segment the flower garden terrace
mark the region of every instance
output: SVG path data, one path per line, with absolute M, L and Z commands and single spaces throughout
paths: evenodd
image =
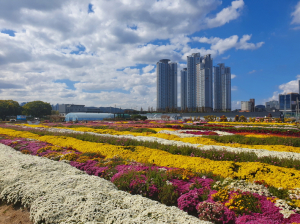
M 181 210 L 186 212 L 192 217 L 198 217 L 199 221 L 210 221 L 214 223 L 289 223 L 297 223 L 300 219 L 299 213 L 300 201 L 300 174 L 299 161 L 297 156 L 299 152 L 297 138 L 289 133 L 297 134 L 295 127 L 289 127 L 285 133 L 282 128 L 256 127 L 234 133 L 223 128 L 241 128 L 212 124 L 197 126 L 187 125 L 179 122 L 175 123 L 166 122 L 98 123 L 91 122 L 87 124 L 45 124 L 37 126 L 19 126 L 1 125 L 0 132 L 2 137 L 1 143 L 22 152 L 21 156 L 28 154 L 53 160 L 76 168 L 92 176 L 112 182 L 120 190 L 125 191 L 134 196 L 141 195 L 156 203 L 176 206 L 180 209 L 173 212 L 169 220 L 158 212 L 159 208 L 153 208 L 150 213 L 157 218 L 157 222 L 176 222 L 180 223 L 178 216 Z M 5 192 L 0 184 L 1 197 L 7 200 L 22 203 L 32 208 L 31 216 L 34 221 L 43 219 L 48 220 L 79 220 L 86 222 L 86 216 L 77 216 L 70 212 L 60 216 L 50 209 L 49 213 L 43 212 L 45 207 L 49 208 L 53 196 L 46 195 L 47 200 L 43 202 L 39 199 L 41 196 L 28 199 L 29 190 L 17 183 L 18 192 L 7 186 Z M 94 213 L 92 217 L 100 217 L 104 220 L 110 220 L 111 211 L 104 211 L 99 204 L 98 214 Z M 77 207 L 87 203 L 81 201 L 76 204 L 70 195 L 64 192 Z M 181 223 L 196 223 L 194 219 L 186 217 Z M 136 220 L 142 220 L 146 217 L 131 213 Z M 149 224 L 156 221 L 148 217 Z M 60 206 L 64 208 L 65 204 L 59 204 L 59 200 L 55 199 Z M 262 156 L 257 152 L 267 152 Z M 111 193 L 101 193 L 110 197 Z M 129 199 L 124 199 L 122 203 L 126 203 Z M 279 144 L 268 144 L 272 141 Z M 121 220 L 120 215 L 114 218 Z M 3 172 L 9 172 L 2 167 Z M 84 214 L 88 214 L 89 207 Z M 5 156 L 8 161 L 10 156 Z M 85 197 L 90 203 L 89 197 Z M 205 129 L 212 127 L 216 129 Z M 270 130 L 268 135 L 266 130 Z M 39 184 L 45 186 L 43 182 Z

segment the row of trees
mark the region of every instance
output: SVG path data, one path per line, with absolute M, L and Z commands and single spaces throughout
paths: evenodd
M 42 101 L 33 101 L 26 104 L 22 107 L 20 106 L 18 102 L 11 100 L 0 100 L 0 117 L 3 121 L 4 120 L 9 116 L 24 115 L 30 116 L 29 115 L 36 117 L 40 117 L 44 116 L 51 115 L 52 108 L 50 104 Z

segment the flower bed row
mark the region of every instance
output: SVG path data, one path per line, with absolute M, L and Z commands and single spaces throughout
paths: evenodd
M 88 127 L 78 127 L 74 128 L 69 128 L 67 129 L 85 132 L 92 132 L 100 134 L 123 135 L 145 136 L 162 138 L 164 139 L 178 141 L 195 144 L 202 145 L 209 145 L 226 146 L 239 148 L 262 149 L 271 151 L 288 152 L 292 152 L 299 153 L 300 151 L 300 147 L 295 147 L 287 145 L 269 145 L 267 144 L 262 146 L 260 145 L 251 145 L 236 143 L 237 142 L 227 144 L 225 143 L 220 143 L 212 139 L 197 137 L 189 137 L 183 138 L 176 136 L 178 135 L 173 135 L 162 133 L 158 133 L 156 134 L 147 132 L 143 133 L 138 133 L 126 131 L 122 132 L 119 132 L 114 130 L 108 129 L 110 130 L 104 129 L 106 130 L 100 129 L 96 129 Z M 296 139 L 295 142 L 298 142 L 298 139 Z M 294 140 L 290 140 L 291 142 Z M 272 138 L 271 141 L 273 141 Z
M 150 148 L 159 149 L 174 154 L 178 154 L 196 157 L 207 158 L 211 160 L 220 161 L 250 162 L 259 162 L 282 167 L 294 168 L 300 170 L 300 154 L 288 152 L 281 152 L 262 150 L 253 150 L 245 148 L 238 148 L 219 146 L 203 146 L 199 149 L 197 144 L 184 143 L 170 140 L 165 140 L 153 137 L 140 137 L 142 136 L 135 137 L 131 135 L 123 136 L 117 136 L 106 134 L 85 133 L 66 129 L 54 129 L 50 128 L 46 129 L 20 127 L 10 126 L 10 128 L 14 128 L 14 130 L 24 130 L 23 128 L 32 133 L 40 135 L 44 135 L 67 136 L 86 141 L 106 143 L 114 145 L 129 146 L 144 146 Z
M 140 194 L 161 202 L 168 205 L 176 205 L 181 209 L 193 215 L 198 214 L 200 219 L 224 223 L 245 223 L 249 221 L 253 221 L 261 223 L 291 223 L 300 218 L 297 207 L 298 200 L 289 200 L 295 202 L 289 206 L 287 202 L 276 197 L 271 197 L 270 191 L 260 183 L 247 188 L 245 183 L 226 179 L 224 182 L 215 182 L 215 177 L 201 176 L 204 174 L 198 174 L 182 169 L 173 169 L 166 167 L 159 167 L 151 165 L 146 165 L 134 162 L 127 162 L 120 158 L 105 159 L 102 155 L 91 153 L 81 153 L 71 148 L 61 148 L 40 142 L 35 144 L 21 139 L 10 139 L 1 141 L 25 153 L 29 153 L 57 160 L 69 160 L 71 165 L 87 172 L 88 174 L 103 177 L 113 182 L 119 189 L 127 191 L 133 194 Z M 270 188 L 271 192 L 276 193 L 280 196 L 274 189 Z
M 236 127 L 221 125 L 214 125 L 209 125 L 195 126 L 189 125 L 185 125 L 181 128 L 183 129 L 187 129 L 206 130 L 214 131 L 216 130 L 229 132 L 234 134 L 239 133 L 246 132 L 264 134 L 276 134 L 285 136 L 289 136 L 300 137 L 300 131 L 299 129 L 291 128 L 286 129 L 282 128 L 276 128 L 256 127 Z M 180 126 L 176 127 L 180 129 Z M 168 127 L 168 125 L 165 126 Z
M 124 159 L 131 159 L 138 162 L 145 163 L 155 163 L 161 166 L 189 169 L 198 172 L 211 172 L 217 175 L 241 179 L 245 179 L 249 181 L 258 180 L 265 180 L 267 184 L 276 187 L 281 187 L 288 189 L 300 188 L 300 171 L 287 168 L 279 167 L 257 162 L 244 162 L 222 161 L 214 161 L 202 158 L 178 155 L 174 155 L 160 150 L 137 146 L 132 149 L 126 149 L 126 147 L 83 141 L 73 138 L 68 137 L 50 136 L 38 136 L 38 135 L 23 131 L 16 131 L 9 129 L 0 129 L 0 131 L 6 131 L 2 134 L 5 134 L 16 137 L 23 137 L 35 139 L 47 142 L 55 145 L 67 147 L 71 146 L 82 152 L 93 152 L 103 154 L 110 158 L 118 155 Z
M 7 146 L 0 145 L 0 189 L 1 199 L 11 203 L 18 203 L 30 207 L 30 217 L 35 224 L 42 223 L 48 224 L 53 223 L 156 223 L 209 223 L 191 216 L 175 207 L 168 207 L 157 202 L 143 197 L 139 195 L 132 195 L 123 191 L 119 191 L 114 184 L 102 178 L 88 175 L 81 171 L 63 162 L 59 162 L 20 153 Z

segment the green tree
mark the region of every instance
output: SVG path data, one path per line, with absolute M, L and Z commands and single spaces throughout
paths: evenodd
M 134 120 L 138 120 L 139 119 L 145 121 L 147 118 L 147 116 L 143 116 L 138 114 L 133 114 L 135 115 L 131 115 L 131 118 Z
M 59 115 L 59 111 L 53 110 L 51 110 L 51 115 Z
M 30 115 L 36 117 L 40 117 L 48 115 L 51 115 L 52 108 L 50 104 L 42 101 L 33 101 L 28 103 L 23 106 L 23 113 L 27 115 Z
M 0 116 L 3 121 L 5 120 L 7 116 L 15 116 L 19 114 L 21 114 L 21 108 L 18 102 L 11 100 L 0 100 Z

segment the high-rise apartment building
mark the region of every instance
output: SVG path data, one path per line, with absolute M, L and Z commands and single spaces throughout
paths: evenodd
M 214 110 L 217 111 L 231 111 L 231 71 L 230 67 L 225 67 L 225 63 L 221 63 L 214 67 Z
M 222 85 L 222 110 L 225 111 L 231 111 L 231 68 L 229 67 L 225 67 L 225 72 L 223 76 L 222 77 L 222 81 L 221 79 Z
M 185 110 L 187 107 L 187 68 L 183 68 L 185 69 L 181 70 L 181 110 Z
M 213 93 L 214 101 L 214 111 L 222 111 L 222 91 L 221 72 L 224 65 L 225 64 L 218 64 L 218 66 L 214 66 L 213 71 L 214 80 L 212 81 L 214 82 L 213 86 L 213 90 L 214 94 Z M 223 70 L 224 72 L 224 69 Z
M 202 108 L 206 111 L 209 112 L 213 110 L 213 84 L 212 71 L 212 67 L 213 61 L 210 54 L 209 54 L 200 58 L 200 62 L 196 65 L 196 83 L 197 81 L 196 88 L 196 104 L 197 108 Z
M 197 82 L 196 77 L 196 66 L 199 62 L 200 64 L 200 53 L 193 53 L 192 55 L 188 56 L 187 57 L 187 106 L 189 109 L 190 110 L 195 110 L 197 106 L 196 93 Z
M 250 99 L 249 101 L 251 104 L 250 112 L 255 112 L 255 99 Z
M 157 110 L 164 110 L 168 109 L 177 108 L 177 63 L 173 63 L 168 59 L 163 59 L 158 62 L 157 63 L 156 74 L 157 72 Z
M 177 102 L 178 98 L 177 93 L 177 63 L 173 62 L 172 62 L 170 63 L 169 64 L 169 77 L 168 84 L 169 82 L 168 93 L 168 106 L 170 109 L 175 108 L 177 109 Z

